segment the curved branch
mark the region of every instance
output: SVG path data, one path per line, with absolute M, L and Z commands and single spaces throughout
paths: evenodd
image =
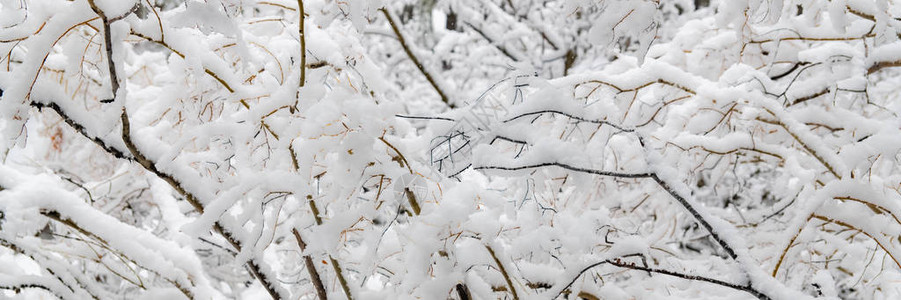
M 623 268 L 666 275 L 688 280 L 705 282 L 733 289 L 749 293 L 759 299 L 771 299 L 767 296 L 748 285 L 740 285 L 708 277 L 680 273 L 668 270 L 642 266 L 637 265 L 633 263 L 625 262 L 618 258 L 606 260 L 592 264 L 582 269 L 566 286 L 561 289 L 559 294 L 554 298 L 558 297 L 576 281 L 582 275 L 589 270 L 600 265 L 607 264 Z

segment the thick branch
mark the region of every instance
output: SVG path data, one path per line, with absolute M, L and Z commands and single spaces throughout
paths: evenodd
M 303 0 L 298 0 L 299 14 L 299 35 L 301 51 L 300 76 L 300 81 L 299 86 L 302 87 L 305 85 L 306 53 L 305 32 L 304 28 L 305 14 L 304 9 Z

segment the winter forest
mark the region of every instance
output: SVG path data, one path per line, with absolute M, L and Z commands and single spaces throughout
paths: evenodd
M 0 0 L 0 299 L 587 299 L 901 299 L 901 2 L 889 0 Z

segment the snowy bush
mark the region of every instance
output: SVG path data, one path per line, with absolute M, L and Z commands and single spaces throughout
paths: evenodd
M 694 1 L 610 0 L 406 0 L 402 1 L 264 0 L 0 0 L 0 296 L 25 299 L 267 299 L 896 299 L 901 297 L 901 91 L 896 67 L 901 66 L 901 6 L 885 0 Z

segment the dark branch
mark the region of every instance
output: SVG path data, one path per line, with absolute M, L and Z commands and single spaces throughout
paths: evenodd
M 450 118 L 442 117 L 438 117 L 418 116 L 413 116 L 396 114 L 395 117 L 402 118 L 411 119 L 432 120 L 439 120 L 446 121 L 455 122 L 456 120 Z
M 44 285 L 36 283 L 22 283 L 14 285 L 4 285 L 0 284 L 0 290 L 11 290 L 18 294 L 22 289 L 32 288 L 41 289 L 51 293 L 62 299 L 65 298 L 61 295 Z
M 642 266 L 623 261 L 619 258 L 615 259 L 610 259 L 592 264 L 582 269 L 564 288 L 560 289 L 560 295 L 565 290 L 572 286 L 573 283 L 586 272 L 591 269 L 600 265 L 607 264 L 623 268 L 666 275 L 688 280 L 705 282 L 733 289 L 749 293 L 758 299 L 767 300 L 771 298 L 748 285 L 740 285 L 712 278 L 702 276 L 680 273 L 668 270 Z
M 98 137 L 94 137 L 88 134 L 85 128 L 79 123 L 73 120 L 60 106 L 53 102 L 47 103 L 31 102 L 31 106 L 43 111 L 44 108 L 48 108 L 52 110 L 63 119 L 64 122 L 80 134 L 93 142 L 102 148 L 106 152 L 117 158 L 130 161 L 135 159 L 128 156 L 123 152 L 113 147 Z
M 483 166 L 473 167 L 477 170 L 504 170 L 511 171 L 545 167 L 554 166 L 563 168 L 572 171 L 593 174 L 597 175 L 624 178 L 649 178 L 657 176 L 652 173 L 623 173 L 598 170 L 576 167 L 567 164 L 556 162 L 548 162 L 544 163 L 522 166 L 507 167 L 503 166 Z
M 634 132 L 634 129 L 626 128 L 616 124 L 602 120 L 597 120 L 587 119 L 577 116 L 572 115 L 567 113 L 555 110 L 540 110 L 542 111 L 537 111 L 525 113 L 503 121 L 505 123 L 511 122 L 520 118 L 538 114 L 549 113 L 557 114 L 565 116 L 578 121 L 587 122 L 597 124 L 604 124 L 615 128 L 621 131 L 626 132 Z

